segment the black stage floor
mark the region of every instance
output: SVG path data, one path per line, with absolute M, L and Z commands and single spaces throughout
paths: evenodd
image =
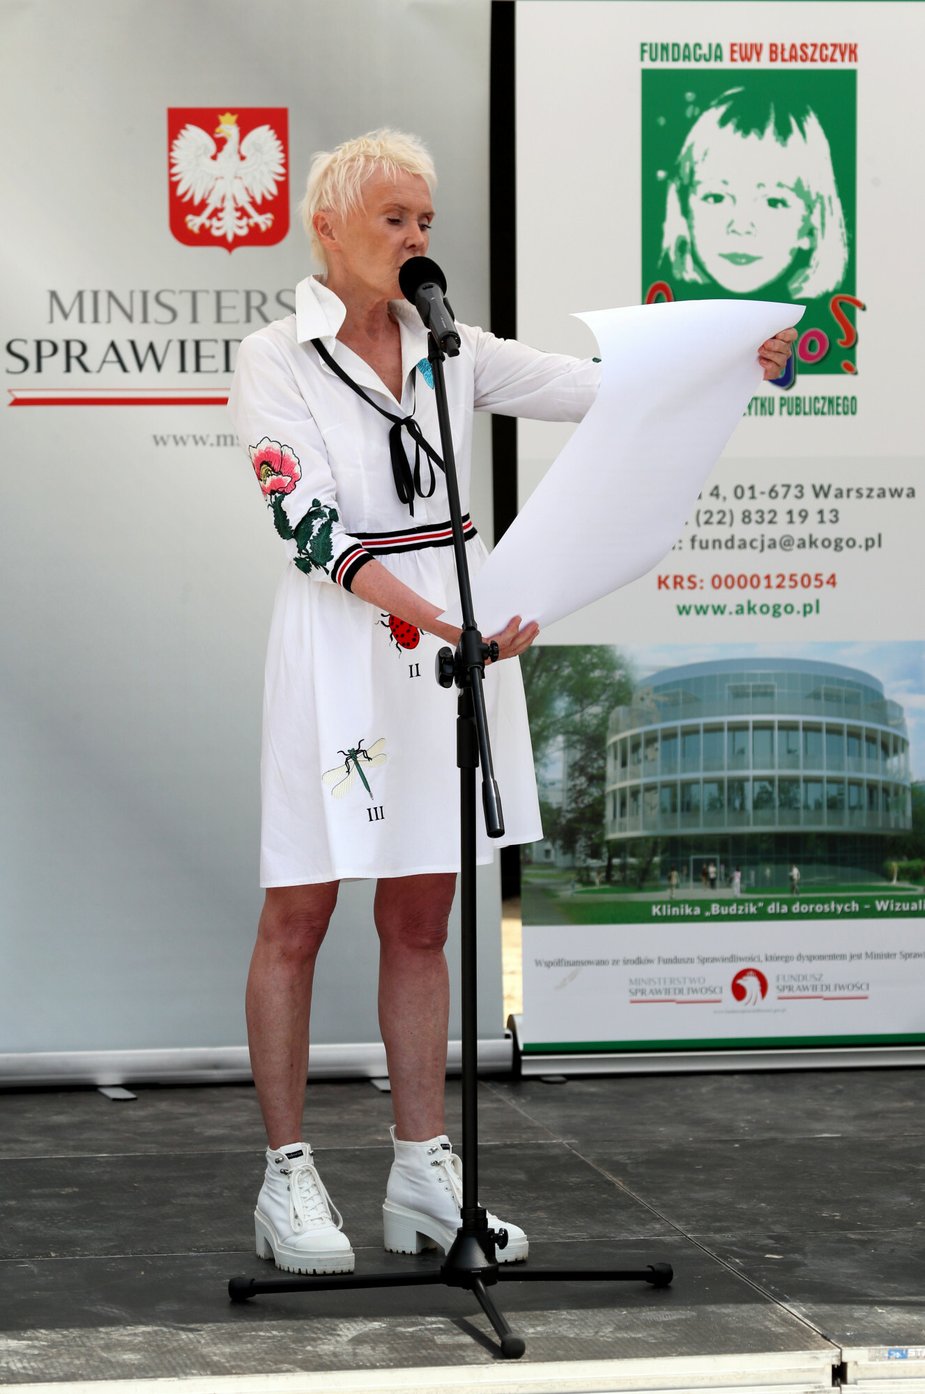
M 925 1373 L 925 1111 L 921 1070 L 908 1069 L 577 1078 L 561 1084 L 488 1078 L 481 1084 L 481 1198 L 493 1209 L 527 1228 L 536 1266 L 639 1265 L 668 1260 L 677 1274 L 670 1290 L 632 1284 L 501 1284 L 493 1291 L 529 1344 L 525 1360 L 494 1367 L 539 1375 L 545 1362 L 604 1362 L 612 1382 L 569 1383 L 565 1373 L 548 1388 L 666 1388 L 658 1369 L 712 1371 L 711 1386 L 825 1388 L 835 1375 Z M 498 1359 L 486 1323 L 472 1296 L 440 1287 L 265 1296 L 235 1307 L 225 1296 L 229 1276 L 274 1272 L 253 1256 L 251 1214 L 262 1169 L 262 1133 L 254 1092 L 249 1086 L 143 1088 L 134 1102 L 113 1103 L 95 1090 L 12 1092 L 0 1097 L 0 1384 L 236 1376 L 319 1371 L 317 1389 L 339 1388 L 334 1372 L 488 1367 Z M 389 1161 L 390 1099 L 367 1082 L 317 1084 L 311 1091 L 309 1136 L 364 1271 L 422 1267 L 434 1259 L 386 1256 L 381 1249 L 380 1208 Z M 450 1082 L 450 1132 L 458 1125 L 459 1085 Z

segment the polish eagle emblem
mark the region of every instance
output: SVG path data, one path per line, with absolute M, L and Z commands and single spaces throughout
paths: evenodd
M 186 212 L 183 220 L 188 233 L 182 240 L 199 241 L 198 235 L 206 234 L 228 245 L 256 233 L 261 241 L 278 239 L 258 236 L 270 232 L 275 214 L 268 209 L 260 211 L 259 204 L 275 201 L 286 174 L 286 153 L 282 142 L 270 123 L 256 125 L 242 137 L 238 122 L 239 113 L 227 112 L 220 114 L 211 136 L 202 126 L 187 122 L 174 137 L 170 146 L 170 180 L 181 203 L 191 203 L 194 211 Z

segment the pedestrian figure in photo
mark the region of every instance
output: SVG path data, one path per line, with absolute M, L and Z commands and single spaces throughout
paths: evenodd
M 789 877 L 789 886 L 791 894 L 796 895 L 799 891 L 801 876 L 799 867 L 794 863 L 790 866 Z

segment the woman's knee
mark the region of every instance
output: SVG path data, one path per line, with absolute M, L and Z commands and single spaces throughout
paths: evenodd
M 375 899 L 375 921 L 380 940 L 388 947 L 423 953 L 441 951 L 446 943 L 449 917 L 455 890 L 455 875 L 417 876 L 380 883 Z
M 388 920 L 383 923 L 377 922 L 377 929 L 381 943 L 389 948 L 414 953 L 442 952 L 447 940 L 447 918 L 436 919 L 429 915 L 422 914 L 418 916 L 412 914 L 398 921 Z
M 267 891 L 258 929 L 258 939 L 268 946 L 296 960 L 312 963 L 324 939 L 337 901 L 338 882 L 311 886 L 272 888 Z

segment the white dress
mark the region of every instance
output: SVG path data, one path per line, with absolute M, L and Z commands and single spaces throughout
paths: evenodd
M 434 658 L 443 642 L 353 596 L 350 586 L 359 569 L 374 557 L 419 594 L 442 608 L 455 598 L 455 571 L 444 474 L 435 467 L 432 493 L 429 461 L 422 455 L 421 486 L 410 507 L 398 497 L 389 446 L 390 423 L 325 365 L 311 341 L 316 338 L 369 397 L 396 417 L 414 415 L 425 440 L 440 454 L 440 438 L 424 326 L 407 301 L 391 305 L 401 330 L 403 398 L 397 403 L 371 368 L 335 337 L 346 315 L 342 301 L 312 277 L 296 289 L 296 313 L 262 328 L 242 341 L 229 404 L 239 439 L 247 451 L 290 559 L 275 599 L 266 666 L 262 760 L 261 885 L 268 887 L 458 870 L 460 837 L 455 739 L 456 690 L 443 690 L 434 680 Z M 463 511 L 468 513 L 472 409 L 553 420 L 580 420 L 595 396 L 599 372 L 592 362 L 550 355 L 460 324 L 461 353 L 444 364 Z M 504 838 L 490 841 L 480 825 L 478 859 L 488 863 L 496 846 L 537 840 L 542 834 L 519 664 L 509 660 L 487 667 L 485 690 L 506 830 Z M 470 520 L 467 524 L 467 553 L 473 574 L 488 553 Z M 402 428 L 403 452 L 414 466 L 415 446 Z

